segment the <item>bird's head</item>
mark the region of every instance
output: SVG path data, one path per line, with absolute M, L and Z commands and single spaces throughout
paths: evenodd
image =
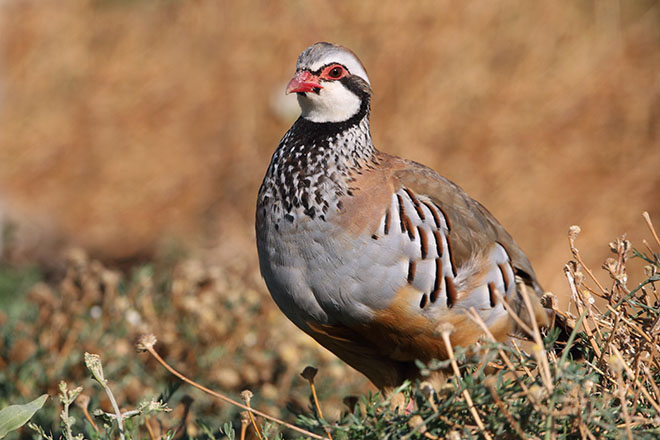
M 364 67 L 355 54 L 350 50 L 342 46 L 323 42 L 319 42 L 305 49 L 300 55 L 297 62 L 296 73 L 287 86 L 286 93 L 297 93 L 299 104 L 302 110 L 302 117 L 313 122 L 321 123 L 328 122 L 343 122 L 357 114 L 368 102 L 372 93 L 368 76 Z

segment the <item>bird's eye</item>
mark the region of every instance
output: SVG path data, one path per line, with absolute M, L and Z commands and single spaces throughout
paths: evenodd
M 329 76 L 333 78 L 338 78 L 340 77 L 342 73 L 342 69 L 339 67 L 335 67 L 329 71 Z
M 325 76 L 329 79 L 340 79 L 345 73 L 344 67 L 337 65 L 333 66 L 330 66 L 325 72 Z

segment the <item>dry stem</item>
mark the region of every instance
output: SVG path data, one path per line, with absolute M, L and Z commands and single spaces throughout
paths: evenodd
M 302 428 L 296 426 L 257 410 L 253 409 L 230 398 L 222 394 L 216 392 L 188 378 L 166 363 L 155 350 L 153 346 L 157 340 L 154 335 L 143 335 L 140 339 L 138 346 L 138 351 L 147 351 L 165 368 L 171 373 L 190 385 L 219 399 L 278 424 L 279 424 L 309 437 L 321 440 L 329 440 L 329 439 L 313 433 Z
M 318 371 L 315 367 L 307 366 L 300 375 L 307 380 L 310 386 L 312 393 L 313 399 L 318 415 L 321 420 L 325 420 L 324 419 L 322 412 L 318 399 L 314 382 L 314 379 Z M 331 440 L 332 440 L 332 436 L 330 431 L 328 427 L 324 425 L 324 429 Z
M 657 244 L 660 246 L 660 239 L 657 234 L 649 216 L 648 212 L 644 211 L 642 214 Z
M 457 380 L 460 384 L 460 371 L 457 364 L 449 336 L 451 331 L 446 325 L 441 327 L 440 332 L 446 348 L 452 367 L 452 368 Z M 492 440 L 492 438 L 486 430 L 484 425 L 474 405 L 470 395 L 466 388 L 462 393 L 465 399 L 469 409 L 482 433 L 487 440 Z
M 251 412 L 247 412 L 247 415 L 256 433 L 259 440 L 262 440 L 262 437 L 257 425 L 254 417 Z M 251 397 L 252 399 L 253 394 L 252 392 L 248 390 L 243 390 L 245 391 L 241 392 L 241 397 L 247 406 L 251 408 L 250 403 Z
M 513 365 L 508 357 L 501 348 L 497 348 L 500 357 L 504 362 L 512 373 L 525 394 L 539 411 L 540 406 L 538 401 L 530 391 L 523 381 L 521 379 L 516 369 Z M 493 335 L 483 320 L 477 313 L 475 309 L 471 307 L 469 310 L 468 316 L 476 322 L 484 332 L 493 342 L 497 342 Z M 532 377 L 531 373 L 526 368 L 526 373 L 531 377 Z
M 585 270 L 590 277 L 596 284 L 605 296 L 607 294 L 606 290 L 601 284 L 590 269 L 585 265 L 580 256 L 579 251 L 575 246 L 575 240 L 580 232 L 579 226 L 574 225 L 569 228 L 569 245 L 572 253 L 575 258 L 579 263 Z
M 525 438 L 524 433 L 517 422 L 513 416 L 508 410 L 506 406 L 499 397 L 496 390 L 491 381 L 486 381 L 485 385 L 488 389 L 493 399 L 500 410 L 504 415 L 509 423 L 513 428 L 519 437 L 524 440 Z

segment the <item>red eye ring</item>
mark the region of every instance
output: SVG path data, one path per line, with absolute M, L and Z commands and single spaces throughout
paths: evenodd
M 338 64 L 334 64 L 329 66 L 324 69 L 322 75 L 321 73 L 321 78 L 329 80 L 337 80 L 345 76 L 346 76 L 347 72 L 345 68 Z

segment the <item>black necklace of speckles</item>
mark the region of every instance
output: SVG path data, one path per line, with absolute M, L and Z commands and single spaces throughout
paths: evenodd
M 361 105 L 359 111 L 346 121 L 317 123 L 300 117 L 283 138 L 273 156 L 265 179 L 260 190 L 260 210 L 265 210 L 270 201 L 277 216 L 291 222 L 295 220 L 294 210 L 302 207 L 302 213 L 312 219 L 317 217 L 324 220 L 333 199 L 340 210 L 342 204 L 338 199 L 344 195 L 353 195 L 346 183 L 349 167 L 359 168 L 362 163 L 372 158 L 374 151 L 370 137 L 368 123 L 370 104 L 369 95 L 360 90 L 354 90 L 354 84 L 347 80 L 346 86 L 361 97 Z M 352 131 L 364 141 L 351 145 L 344 144 L 342 149 L 330 145 Z M 331 161 L 335 166 L 331 170 Z

